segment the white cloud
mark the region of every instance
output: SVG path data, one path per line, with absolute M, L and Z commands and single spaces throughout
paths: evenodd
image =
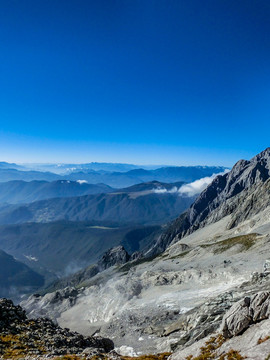
M 208 185 L 213 181 L 213 179 L 219 175 L 223 175 L 230 171 L 228 170 L 223 171 L 225 172 L 214 174 L 210 177 L 206 177 L 202 178 L 190 183 L 182 185 L 180 188 L 174 187 L 172 189 L 168 190 L 164 188 L 153 189 L 153 192 L 158 193 L 156 194 L 171 193 L 176 193 L 190 197 L 198 194 L 205 190 Z
M 158 194 L 169 193 L 174 193 L 178 192 L 178 188 L 176 187 L 171 188 L 173 189 L 168 190 L 164 188 L 159 187 L 159 188 L 153 190 L 154 192 Z
M 81 184 L 80 185 L 85 183 L 89 183 L 85 180 L 77 180 L 77 183 Z
M 178 192 L 181 194 L 183 194 L 189 196 L 193 196 L 200 193 L 204 190 L 206 189 L 206 188 L 213 180 L 215 178 L 219 175 L 223 175 L 227 173 L 230 170 L 225 170 L 224 172 L 216 174 L 213 174 L 212 176 L 199 179 L 191 183 L 183 185 L 179 188 Z

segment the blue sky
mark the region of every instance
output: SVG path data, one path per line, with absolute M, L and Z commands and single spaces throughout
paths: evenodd
M 213 164 L 230 166 L 240 158 L 249 158 L 269 146 L 270 118 L 270 2 L 266 0 L 203 0 L 45 0 L 12 0 L 8 1 L 0 0 L 0 144 L 1 160 L 23 162 L 83 162 L 96 161 L 129 162 L 141 164 L 174 164 L 178 165 Z

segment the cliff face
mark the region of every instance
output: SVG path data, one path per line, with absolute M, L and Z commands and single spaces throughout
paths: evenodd
M 156 246 L 157 251 L 162 251 L 171 243 L 176 241 L 200 228 L 217 221 L 230 214 L 232 218 L 227 228 L 232 228 L 242 221 L 247 219 L 256 214 L 270 205 L 269 195 L 270 183 L 270 148 L 268 148 L 249 161 L 245 160 L 241 160 L 236 163 L 230 172 L 224 175 L 217 176 L 209 186 L 205 189 L 188 210 L 172 223 L 164 234 L 160 238 Z

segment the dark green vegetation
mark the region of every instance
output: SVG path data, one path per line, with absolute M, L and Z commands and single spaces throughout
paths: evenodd
M 110 248 L 123 243 L 128 246 L 130 250 L 140 250 L 152 241 L 155 235 L 161 228 L 156 226 L 144 227 L 124 226 L 120 227 L 110 226 L 96 226 L 102 224 L 83 222 L 75 222 L 61 221 L 47 224 L 30 223 L 18 225 L 9 225 L 0 227 L 0 248 L 16 257 L 33 268 L 43 273 L 50 271 L 58 274 L 62 276 L 70 274 L 84 267 L 97 262 L 103 253 Z M 134 230 L 136 234 L 136 241 L 134 241 Z
M 27 292 L 32 291 L 40 287 L 45 283 L 43 277 L 31 269 L 26 265 L 16 260 L 10 255 L 1 250 L 0 251 L 0 297 L 9 295 L 13 296 L 20 292 Z
M 56 198 L 78 196 L 101 193 L 106 193 L 114 190 L 108 186 L 104 184 L 98 184 L 94 185 L 85 183 L 80 183 L 76 181 L 72 181 L 60 180 L 51 182 L 43 181 L 32 181 L 28 182 L 19 180 L 15 181 L 0 183 L 0 203 L 8 203 L 12 204 L 23 203 L 27 203 L 40 200 L 52 198 Z

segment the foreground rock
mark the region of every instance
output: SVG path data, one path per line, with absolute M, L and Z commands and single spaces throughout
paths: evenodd
M 45 355 L 50 356 L 68 354 L 86 354 L 90 356 L 103 354 L 113 350 L 114 345 L 111 340 L 100 337 L 87 337 L 71 331 L 67 328 L 63 329 L 55 324 L 50 320 L 45 318 L 41 318 L 33 320 L 29 320 L 26 316 L 25 311 L 19 306 L 15 306 L 11 300 L 4 299 L 0 299 L 0 356 L 6 359 L 10 359 L 27 355 L 31 356 Z
M 263 292 L 257 294 L 252 297 L 246 297 L 242 300 L 234 305 L 228 312 L 224 317 L 222 325 L 222 331 L 225 337 L 228 338 L 238 335 L 244 332 L 250 325 L 255 323 L 269 318 L 270 314 L 270 292 L 269 291 Z
M 263 291 L 251 296 L 247 296 L 234 304 L 226 313 L 223 318 L 221 327 L 219 332 L 215 332 L 209 336 L 205 337 L 201 340 L 193 343 L 192 345 L 177 351 L 170 357 L 170 360 L 190 359 L 194 360 L 209 359 L 220 359 L 225 360 L 232 359 L 243 360 L 241 359 L 260 360 L 270 359 L 270 291 Z

